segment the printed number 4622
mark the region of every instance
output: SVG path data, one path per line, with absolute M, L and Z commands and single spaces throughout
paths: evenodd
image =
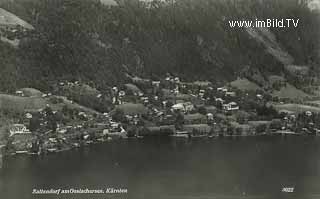
M 282 187 L 282 192 L 291 193 L 295 190 L 294 189 L 293 187 L 284 187 L 283 189 Z

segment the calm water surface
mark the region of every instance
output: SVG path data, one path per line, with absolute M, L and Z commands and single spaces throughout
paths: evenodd
M 295 137 L 287 138 L 263 137 L 265 138 L 212 139 L 192 140 L 192 141 L 168 139 L 122 140 L 100 144 L 80 149 L 57 154 L 53 154 L 43 157 L 35 157 L 17 156 L 8 158 L 5 163 L 5 167 L 0 173 L 0 199 L 25 199 L 38 198 L 45 199 L 49 198 L 60 199 L 64 198 L 71 199 L 119 198 L 124 199 L 185 199 L 194 198 L 201 199 L 229 198 L 320 198 L 320 138 Z M 128 194 L 113 194 L 93 195 L 79 194 L 54 196 L 46 195 L 36 196 L 31 194 L 33 188 L 43 189 L 58 188 L 67 189 L 76 188 L 103 189 L 108 188 L 128 188 Z M 294 187 L 294 193 L 281 193 L 282 187 Z

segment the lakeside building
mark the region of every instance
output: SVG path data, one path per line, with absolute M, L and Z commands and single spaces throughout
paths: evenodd
M 31 133 L 24 124 L 15 124 L 11 126 L 9 130 L 10 134 L 9 137 L 11 137 L 17 134 L 31 134 Z

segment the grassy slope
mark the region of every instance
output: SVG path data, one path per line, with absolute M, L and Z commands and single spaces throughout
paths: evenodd
M 46 103 L 46 102 L 43 98 L 33 97 L 21 97 L 5 94 L 0 94 L 0 110 L 4 110 L 9 111 L 16 112 L 20 113 L 25 111 L 26 110 L 37 110 L 45 107 Z
M 18 113 L 24 113 L 24 112 L 29 110 L 34 111 L 45 108 L 46 104 L 50 104 L 52 106 L 53 110 L 61 110 L 64 105 L 66 105 L 71 108 L 78 109 L 78 110 L 90 113 L 99 113 L 91 109 L 77 104 L 70 101 L 63 97 L 60 97 L 63 99 L 63 103 L 55 104 L 51 104 L 49 100 L 39 97 L 21 97 L 10 95 L 4 94 L 0 94 L 0 110 L 8 111 Z
M 291 111 L 297 113 L 301 113 L 306 111 L 310 111 L 320 113 L 320 108 L 318 107 L 311 106 L 299 104 L 277 104 L 273 106 L 279 111 L 282 110 L 286 110 Z
M 233 87 L 237 88 L 241 90 L 251 90 L 255 91 L 256 90 L 261 89 L 258 85 L 253 82 L 250 81 L 246 78 L 241 78 L 243 79 L 238 79 L 234 81 L 233 81 L 229 84 Z
M 30 24 L 18 17 L 12 13 L 9 12 L 1 8 L 0 9 L 0 16 L 2 16 L 0 20 L 0 25 L 4 25 L 4 26 L 8 25 L 10 26 L 15 25 L 19 25 L 27 29 L 34 29 L 34 27 Z
M 274 96 L 280 97 L 281 98 L 298 99 L 303 99 L 307 97 L 309 97 L 309 95 L 304 92 L 303 91 L 298 89 L 292 85 L 287 83 L 286 86 L 282 87 L 279 91 L 275 91 L 271 94 Z
M 53 104 L 51 105 L 54 111 L 55 110 L 60 111 L 64 105 L 68 105 L 66 106 L 72 109 L 78 109 L 80 111 L 86 112 L 92 114 L 98 114 L 100 113 L 92 109 L 78 104 L 71 101 L 67 99 L 65 98 L 67 97 L 57 96 L 59 98 L 63 99 L 63 103 L 55 104 Z

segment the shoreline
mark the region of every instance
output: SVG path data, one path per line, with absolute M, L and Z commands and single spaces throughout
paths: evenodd
M 56 153 L 60 153 L 73 150 L 105 143 L 111 142 L 117 140 L 131 140 L 133 139 L 138 140 L 152 138 L 169 138 L 175 140 L 205 140 L 205 139 L 209 140 L 214 139 L 214 140 L 218 139 L 231 138 L 243 138 L 266 137 L 281 137 L 285 138 L 290 137 L 298 137 L 296 136 L 308 137 L 312 138 L 320 136 L 320 135 L 311 135 L 299 133 L 292 133 L 288 134 L 284 133 L 278 133 L 274 132 L 276 133 L 269 133 L 250 135 L 213 135 L 197 136 L 185 137 L 163 136 L 150 136 L 136 137 L 118 138 L 114 139 L 110 137 L 102 140 L 102 139 L 94 141 L 84 141 L 84 142 L 79 144 L 79 145 L 72 144 L 60 149 L 48 149 L 47 148 L 45 152 L 41 152 L 35 153 L 37 152 L 22 151 L 18 151 L 11 153 L 7 153 L 3 150 L 1 149 L 5 147 L 6 146 L 0 146 L 0 169 L 2 168 L 3 164 L 3 160 L 5 157 L 18 155 L 39 156 L 43 156 Z

